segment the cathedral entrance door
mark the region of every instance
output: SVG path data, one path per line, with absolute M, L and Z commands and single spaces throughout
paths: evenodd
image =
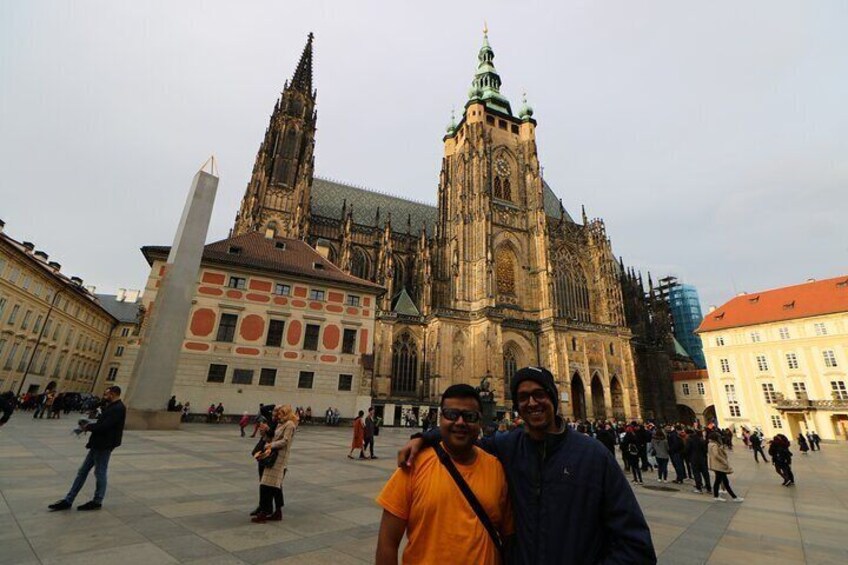
M 603 419 L 607 418 L 604 397 L 604 388 L 598 375 L 595 375 L 592 380 L 591 387 L 591 391 L 593 415 L 592 415 L 594 419 Z
M 573 417 L 576 420 L 582 420 L 586 418 L 586 413 L 584 387 L 580 375 L 576 373 L 572 376 L 571 389 L 571 394 Z

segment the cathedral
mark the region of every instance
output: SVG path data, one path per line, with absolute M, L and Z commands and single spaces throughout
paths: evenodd
M 314 151 L 317 116 L 316 93 L 313 87 L 313 37 L 311 33 L 294 74 L 274 106 L 231 235 L 259 232 L 268 236 L 304 239 L 347 273 L 377 283 L 386 289 L 379 305 L 373 355 L 363 362 L 362 386 L 369 390 L 375 405 L 435 406 L 446 386 L 460 382 L 476 385 L 487 380 L 500 411 L 510 409 L 510 376 L 523 365 L 548 366 L 559 382 L 562 414 L 570 418 L 639 418 L 654 412 L 651 399 L 641 399 L 639 387 L 647 378 L 637 378 L 636 341 L 625 313 L 624 289 L 633 289 L 633 282 L 614 255 L 602 219 L 572 218 L 542 176 L 536 142 L 534 112 L 525 99 L 517 112 L 500 90 L 501 79 L 494 66 L 494 52 L 485 33 L 463 114 L 450 122 L 442 140 L 444 148 L 435 206 L 425 204 L 315 177 Z

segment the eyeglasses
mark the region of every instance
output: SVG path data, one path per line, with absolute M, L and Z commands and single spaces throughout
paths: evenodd
M 548 394 L 544 389 L 535 389 L 534 391 L 518 393 L 517 398 L 519 404 L 524 404 L 528 403 L 531 398 L 537 402 L 537 403 L 541 403 L 546 401 L 550 401 Z
M 482 417 L 480 411 L 474 411 L 454 409 L 448 408 L 441 411 L 441 416 L 450 421 L 454 422 L 458 420 L 460 416 L 462 417 L 464 422 L 473 424 L 479 422 Z

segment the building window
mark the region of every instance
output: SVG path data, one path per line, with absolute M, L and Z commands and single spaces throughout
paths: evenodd
M 787 353 L 786 356 L 787 365 L 789 369 L 799 369 L 799 363 L 797 357 L 795 353 Z
M 826 325 L 823 321 L 819 323 L 815 323 L 814 325 L 815 335 L 818 336 L 824 336 L 828 335 L 828 333 Z
M 19 343 L 13 343 L 12 347 L 11 347 L 9 355 L 3 368 L 7 370 L 12 368 L 17 351 L 19 347 Z
M 729 360 L 725 358 L 721 358 L 723 359 L 720 359 L 720 364 L 721 372 L 724 373 L 730 373 L 730 369 Z
M 688 383 L 682 383 L 681 388 L 682 388 L 682 392 L 684 396 L 689 396 L 690 394 L 690 388 Z
M 22 321 L 21 327 L 22 331 L 28 329 L 29 321 L 31 317 L 32 313 L 32 311 L 31 310 L 27 310 Z
M 696 382 L 697 393 L 702 396 L 705 395 L 705 387 L 703 382 L 698 382 L 697 384 Z
M 277 283 L 276 282 L 274 291 L 276 295 L 285 296 L 289 296 L 291 293 L 291 286 L 287 284 Z
M 277 370 L 272 368 L 262 368 L 260 372 L 259 385 L 262 386 L 274 386 L 275 384 Z
M 219 324 L 216 340 L 222 342 L 232 342 L 234 339 L 238 316 L 233 314 L 222 313 Z
M 253 377 L 254 371 L 246 369 L 234 369 L 231 382 L 233 384 L 241 384 L 248 385 L 252 384 Z
M 848 391 L 846 391 L 846 386 L 844 381 L 831 381 L 832 395 L 834 400 L 848 400 Z
M 321 290 L 311 289 L 310 292 L 310 300 L 319 301 L 325 301 L 325 291 Z
M 40 331 L 43 318 L 43 316 L 42 315 L 38 315 L 36 319 L 35 323 L 33 327 L 33 333 L 37 333 Z
M 228 286 L 231 288 L 242 289 L 246 289 L 246 278 L 241 277 L 230 276 Z
M 347 374 L 339 374 L 338 389 L 340 391 L 352 391 L 352 385 L 353 375 Z
M 4 297 L 0 297 L 0 318 L 1 318 L 5 310 L 6 305 L 8 300 Z
M 833 350 L 823 350 L 822 353 L 824 361 L 826 367 L 830 368 L 834 368 L 838 366 L 835 355 Z
M 343 336 L 342 349 L 342 353 L 350 354 L 354 353 L 357 330 L 353 329 L 344 329 Z
M 115 381 L 117 376 L 119 367 L 117 366 L 110 366 L 108 372 L 106 381 Z
M 783 428 L 782 424 L 782 420 L 780 416 L 776 415 L 772 415 L 771 417 L 771 421 L 773 429 L 781 429 Z
M 756 331 L 751 333 L 750 335 L 752 343 L 758 343 L 761 341 L 761 337 L 759 332 Z
M 313 389 L 314 372 L 300 371 L 298 379 L 298 389 Z
M 518 357 L 514 347 L 512 344 L 504 349 L 503 358 L 504 382 L 503 386 L 504 394 L 504 398 L 507 400 L 511 400 L 511 383 L 514 376 L 518 369 Z
M 717 336 L 715 340 L 716 346 L 721 347 L 721 346 L 725 346 L 725 340 L 724 336 Z
M 17 305 L 17 304 L 13 306 L 11 313 L 8 320 L 8 324 L 14 324 L 15 321 L 18 313 L 20 309 L 20 305 Z
M 303 349 L 306 350 L 315 351 L 318 349 L 318 345 L 320 329 L 320 325 L 308 324 L 306 326 Z
M 511 295 L 515 295 L 515 263 L 512 252 L 507 248 L 502 246 L 496 252 L 495 263 L 496 286 L 498 294 Z
M 404 333 L 393 342 L 392 353 L 392 392 L 398 394 L 410 394 L 417 392 L 418 370 L 418 354 L 417 345 L 414 339 L 408 333 Z
M 19 362 L 17 370 L 20 371 L 24 371 L 27 365 L 29 356 L 31 351 L 31 347 L 25 347 L 25 348 Z
M 281 347 L 283 337 L 284 333 L 285 323 L 283 320 L 271 319 L 269 323 L 269 327 L 266 342 L 266 346 L 273 347 Z
M 738 400 L 736 396 L 735 385 L 731 384 L 725 384 L 725 390 L 729 408 L 730 416 L 733 417 L 741 417 L 741 411 L 739 405 Z
M 776 404 L 777 399 L 773 383 L 762 383 L 762 388 L 764 396 L 765 402 L 768 404 Z
M 217 364 L 210 364 L 208 373 L 207 378 L 207 382 L 214 383 L 222 383 L 225 381 L 225 377 L 227 369 L 227 365 Z
M 763 355 L 757 355 L 756 360 L 759 371 L 764 372 L 769 370 L 768 365 L 767 358 Z
M 356 295 L 348 295 L 347 298 L 347 305 L 352 306 L 359 306 L 360 304 L 360 297 Z
M 125 337 L 129 336 L 130 329 L 126 327 L 121 329 L 121 337 Z
M 783 327 L 779 329 L 779 335 L 781 340 L 785 340 L 790 338 L 789 329 L 788 327 Z
M 123 356 L 124 352 L 124 346 L 118 346 L 116 349 L 115 355 L 116 357 L 120 357 Z
M 808 398 L 805 382 L 793 382 L 793 389 L 795 396 L 796 400 L 807 400 Z

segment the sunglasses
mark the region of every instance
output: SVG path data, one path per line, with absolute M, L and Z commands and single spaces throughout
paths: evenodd
M 537 402 L 537 403 L 541 403 L 546 401 L 550 401 L 548 394 L 544 389 L 535 389 L 535 390 L 528 392 L 517 393 L 517 399 L 519 404 L 524 404 L 528 403 L 531 398 Z
M 473 424 L 479 422 L 482 416 L 479 411 L 474 411 L 454 409 L 449 408 L 447 409 L 442 409 L 441 416 L 448 420 L 454 422 L 458 420 L 460 416 L 462 417 L 464 422 Z

